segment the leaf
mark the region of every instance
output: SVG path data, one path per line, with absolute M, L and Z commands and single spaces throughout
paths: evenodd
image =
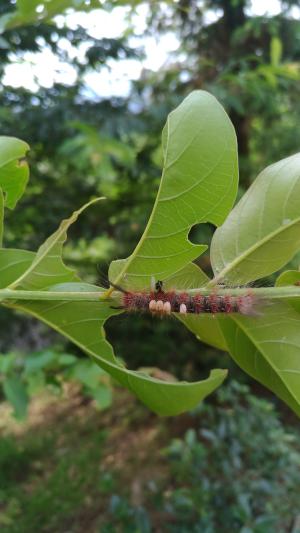
M 120 311 L 111 309 L 109 301 L 97 301 L 93 302 L 81 301 L 64 302 L 59 300 L 59 290 L 66 291 L 69 287 L 73 292 L 76 288 L 77 283 L 61 284 L 58 288 L 58 300 L 49 302 L 39 301 L 24 301 L 8 305 L 8 307 L 22 310 L 41 320 L 73 342 L 89 355 L 103 369 L 119 382 L 131 391 L 152 410 L 161 415 L 175 415 L 193 408 L 224 381 L 228 371 L 221 369 L 213 370 L 206 380 L 193 383 L 179 382 L 164 382 L 137 371 L 131 371 L 120 365 L 114 356 L 111 345 L 106 340 L 103 327 L 106 320 Z M 80 283 L 81 290 L 99 291 L 99 287 Z
M 47 368 L 51 368 L 57 360 L 57 352 L 49 350 L 45 350 L 41 352 L 36 352 L 33 354 L 27 356 L 25 362 L 25 372 L 24 370 L 25 375 L 34 373 L 40 370 L 44 370 Z
M 284 272 L 277 278 L 276 283 L 276 287 L 280 287 L 294 285 L 299 287 L 299 297 L 300 295 L 300 271 L 289 270 Z M 299 298 L 289 298 L 288 301 L 292 306 L 295 309 L 299 312 L 300 310 L 300 305 Z
M 216 277 L 214 281 L 234 285 L 244 284 L 269 275 L 278 270 L 288 262 L 300 248 L 300 153 L 280 161 L 266 168 L 257 178 L 230 214 L 223 225 L 217 229 L 213 237 L 211 247 L 211 262 Z
M 298 270 L 289 270 L 284 272 L 277 278 L 276 282 L 276 286 L 280 287 L 293 285 L 300 286 L 300 271 Z
M 36 255 L 32 252 L 24 250 L 12 249 L 0 249 L 0 289 L 6 288 L 7 286 L 11 284 L 25 272 L 31 264 L 35 256 Z
M 18 376 L 16 375 L 5 378 L 3 385 L 3 390 L 6 398 L 14 408 L 14 413 L 17 418 L 22 419 L 26 417 L 28 404 L 28 397 L 25 386 Z
M 4 216 L 4 198 L 3 193 L 1 188 L 0 190 L 0 246 L 2 246 L 3 238 Z
M 188 234 L 194 224 L 210 222 L 218 226 L 222 223 L 232 206 L 236 196 L 238 175 L 236 138 L 233 126 L 223 108 L 213 96 L 204 91 L 194 91 L 169 115 L 163 134 L 164 166 L 159 191 L 149 221 L 142 237 L 133 253 L 126 261 L 116 279 L 111 275 L 113 267 L 110 271 L 110 279 L 116 283 L 125 283 L 132 288 L 149 288 L 151 276 L 163 280 L 178 271 L 202 253 L 208 247 L 192 244 L 188 239 Z
M 64 302 L 59 300 L 59 291 L 67 290 L 76 291 L 100 291 L 99 287 L 81 283 L 66 283 L 50 287 L 51 291 L 58 290 L 58 300 L 49 302 L 43 301 L 24 301 L 4 304 L 9 308 L 18 309 L 31 315 L 42 321 L 72 341 L 95 360 L 97 364 L 139 397 L 151 409 L 160 414 L 169 415 L 174 415 L 194 407 L 205 397 L 222 383 L 227 374 L 226 370 L 216 370 L 212 372 L 207 380 L 194 383 L 169 383 L 156 380 L 138 372 L 130 371 L 121 366 L 114 356 L 111 345 L 106 341 L 103 327 L 106 319 L 120 312 L 110 308 L 111 303 L 107 301 L 86 302 L 82 301 L 72 301 Z M 12 269 L 9 268 L 9 261 L 2 250 L 0 254 L 0 268 L 5 259 L 6 273 L 12 273 L 17 264 L 21 272 L 27 270 L 27 262 L 31 265 L 34 253 L 15 250 L 5 250 L 9 253 Z
M 11 137 L 0 136 L 0 188 L 5 192 L 4 201 L 4 205 L 13 210 L 16 204 L 23 194 L 25 190 L 29 176 L 29 168 L 24 158 L 29 148 L 28 144 L 18 139 Z
M 103 384 L 101 385 L 100 383 L 96 389 L 90 390 L 89 391 L 92 397 L 95 401 L 98 408 L 103 409 L 109 408 L 112 402 L 112 391 L 110 387 Z
M 300 315 L 287 304 L 280 302 L 269 306 L 265 315 L 259 317 L 247 317 L 233 314 L 230 320 L 219 322 L 226 340 L 230 353 L 239 366 L 251 376 L 274 392 L 278 396 L 300 417 Z
M 15 288 L 27 290 L 44 290 L 55 284 L 80 280 L 73 270 L 65 266 L 62 259 L 62 248 L 67 236 L 67 231 L 70 225 L 75 222 L 80 214 L 87 208 L 103 198 L 99 198 L 90 201 L 81 208 L 73 213 L 70 218 L 62 221 L 57 231 L 52 235 L 41 245 L 28 269 L 10 285 L 10 289 Z
M 100 382 L 99 378 L 103 376 L 103 372 L 101 368 L 87 359 L 83 360 L 77 362 L 72 369 L 70 376 L 74 379 L 78 381 L 82 384 L 92 389 L 96 389 L 99 386 Z
M 271 65 L 275 67 L 278 67 L 280 63 L 282 56 L 282 42 L 277 36 L 273 36 L 271 40 L 270 49 L 270 55 Z

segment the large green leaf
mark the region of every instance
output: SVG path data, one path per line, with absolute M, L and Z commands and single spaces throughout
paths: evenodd
M 194 91 L 169 115 L 163 134 L 164 167 L 160 186 L 150 219 L 142 237 L 133 253 L 126 261 L 116 278 L 110 273 L 110 279 L 116 283 L 126 284 L 132 288 L 150 287 L 151 276 L 163 280 L 178 271 L 202 253 L 207 247 L 203 245 L 194 245 L 187 238 L 192 226 L 198 223 L 210 222 L 219 226 L 224 220 L 233 204 L 236 195 L 238 175 L 236 138 L 233 126 L 223 108 L 213 96 L 204 91 Z
M 229 320 L 219 322 L 226 340 L 230 353 L 239 366 L 251 376 L 271 390 L 286 403 L 300 416 L 300 315 L 287 304 L 279 302 L 268 307 L 264 315 L 257 317 L 248 317 L 237 315 L 232 316 Z
M 215 231 L 211 247 L 211 260 L 216 280 L 221 280 L 228 284 L 243 284 L 267 276 L 276 271 L 286 264 L 300 248 L 300 153 L 280 161 L 266 168 L 257 178 L 230 214 L 223 225 Z
M 24 158 L 29 148 L 28 144 L 18 139 L 11 137 L 0 136 L 0 187 L 4 192 L 4 205 L 12 209 L 14 208 L 17 202 L 23 194 L 28 180 L 29 174 L 28 166 Z
M 50 288 L 58 290 L 58 300 L 49 302 L 37 301 L 24 301 L 8 305 L 9 307 L 24 311 L 41 320 L 72 341 L 95 360 L 97 364 L 123 385 L 131 391 L 152 410 L 161 415 L 175 415 L 193 408 L 224 381 L 228 371 L 223 369 L 213 370 L 206 380 L 193 383 L 179 382 L 166 382 L 152 378 L 141 372 L 128 370 L 118 362 L 114 356 L 112 348 L 105 338 L 103 326 L 107 319 L 120 311 L 111 309 L 109 301 L 90 302 L 64 302 L 59 300 L 59 291 L 73 290 L 99 291 L 99 287 L 84 284 L 70 283 Z
M 52 235 L 41 245 L 28 269 L 23 272 L 10 286 L 10 288 L 17 288 L 27 290 L 44 290 L 54 284 L 75 281 L 79 281 L 79 278 L 73 270 L 65 266 L 62 259 L 62 248 L 67 236 L 67 231 L 70 225 L 75 222 L 80 214 L 89 206 L 102 198 L 90 201 L 81 208 L 73 213 L 71 217 L 62 221 L 57 231 Z

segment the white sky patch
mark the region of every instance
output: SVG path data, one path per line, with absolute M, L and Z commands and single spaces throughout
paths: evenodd
M 134 47 L 142 47 L 145 52 L 145 59 L 139 61 L 132 59 L 116 60 L 110 59 L 105 66 L 99 66 L 99 70 L 96 69 L 85 75 L 86 90 L 95 96 L 105 97 L 116 96 L 128 96 L 131 86 L 131 81 L 139 79 L 144 68 L 157 71 L 170 61 L 170 55 L 178 49 L 179 42 L 175 35 L 170 32 L 157 38 L 154 36 L 144 35 L 147 28 L 147 17 L 149 5 L 145 3 L 137 7 L 136 12 L 133 16 L 134 36 L 129 38 L 129 44 Z M 76 80 L 76 69 L 65 62 L 61 61 L 45 46 L 44 51 L 37 53 L 24 53 L 22 58 L 12 55 L 12 63 L 6 67 L 3 83 L 15 87 L 24 87 L 31 91 L 36 92 L 40 86 L 50 88 L 56 82 L 72 85 Z M 128 19 L 130 12 L 129 7 L 116 7 L 110 12 L 98 9 L 88 13 L 71 13 L 65 16 L 60 15 L 55 19 L 58 26 L 62 27 L 67 20 L 67 26 L 74 29 L 80 25 L 85 28 L 93 38 L 117 38 L 123 35 L 128 27 Z M 276 15 L 281 11 L 280 0 L 252 0 L 251 7 L 248 11 L 252 14 L 261 15 Z M 86 50 L 89 46 L 88 42 L 82 43 L 77 50 L 66 38 L 59 40 L 60 46 L 68 55 L 71 60 L 76 57 L 83 61 Z M 213 22 L 221 16 L 220 10 L 214 11 L 205 12 L 205 21 L 209 23 Z M 298 9 L 291 14 L 299 17 L 299 9 Z
M 22 87 L 36 93 L 40 86 L 47 88 L 52 88 L 54 81 L 57 82 L 72 85 L 76 80 L 77 75 L 76 71 L 70 64 L 60 62 L 58 58 L 52 53 L 50 49 L 46 48 L 41 52 L 37 53 L 29 52 L 23 55 L 23 60 L 12 54 L 12 59 L 16 60 L 6 67 L 3 82 L 4 85 L 9 85 L 15 88 Z
M 247 11 L 247 12 L 253 14 L 253 13 L 258 16 L 270 16 L 279 14 L 281 12 L 282 8 L 281 4 L 279 0 L 252 0 L 250 9 L 249 7 Z

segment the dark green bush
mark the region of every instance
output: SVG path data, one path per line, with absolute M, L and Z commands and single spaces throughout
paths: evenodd
M 111 520 L 106 523 L 103 531 L 131 531 L 142 533 L 149 531 L 180 533 L 261 533 L 290 532 L 300 510 L 299 498 L 300 488 L 300 433 L 292 427 L 288 432 L 270 401 L 255 398 L 246 386 L 240 385 L 233 381 L 230 385 L 217 391 L 216 404 L 203 404 L 191 415 L 194 419 L 193 427 L 186 432 L 183 438 L 175 438 L 162 452 L 167 462 L 167 473 L 163 481 L 152 480 L 143 496 L 144 509 L 132 507 L 125 496 L 111 496 Z M 142 509 L 144 519 L 142 524 L 140 520 Z
M 170 527 L 170 531 L 192 531 L 204 533 L 219 531 L 231 533 L 236 532 L 270 533 L 276 531 L 288 531 L 294 519 L 300 512 L 299 496 L 300 490 L 300 445 L 295 435 L 286 431 L 272 405 L 267 401 L 254 397 L 246 386 L 240 386 L 234 381 L 230 386 L 219 391 L 217 405 L 204 404 L 195 416 L 199 417 L 199 430 L 189 429 L 183 439 L 175 439 L 164 452 L 169 460 L 174 479 L 164 499 L 164 504 L 169 515 L 175 518 L 175 525 Z

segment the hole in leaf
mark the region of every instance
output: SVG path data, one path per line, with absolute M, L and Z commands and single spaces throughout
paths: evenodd
M 206 378 L 211 368 L 224 367 L 224 353 L 202 343 L 182 324 L 173 317 L 166 319 L 161 319 L 149 316 L 131 313 L 118 315 L 109 319 L 105 326 L 108 341 L 112 344 L 116 357 L 122 358 L 128 369 L 135 370 L 142 368 L 157 368 L 182 380 L 192 381 Z

